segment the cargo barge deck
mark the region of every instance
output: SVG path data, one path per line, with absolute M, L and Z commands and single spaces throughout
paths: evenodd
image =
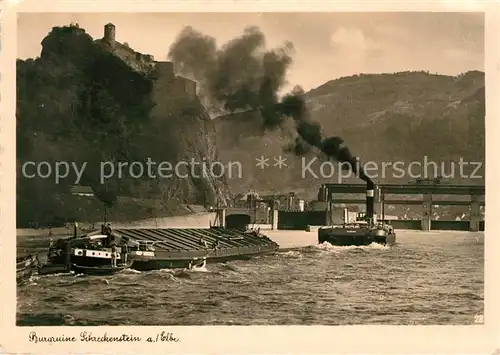
M 188 268 L 201 262 L 211 263 L 242 259 L 247 259 L 257 256 L 275 253 L 279 248 L 278 244 L 259 232 L 251 230 L 247 231 L 235 230 L 218 227 L 191 229 L 187 228 L 177 228 L 163 229 L 159 228 L 123 229 L 112 229 L 103 225 L 103 230 L 90 233 L 85 235 L 59 239 L 53 242 L 49 248 L 48 257 L 50 264 L 43 268 L 54 269 L 54 265 L 66 266 L 66 271 L 70 271 L 72 265 L 91 267 L 99 266 L 106 267 L 112 264 L 113 257 L 117 264 L 131 263 L 130 268 L 141 271 L 153 270 L 169 268 Z

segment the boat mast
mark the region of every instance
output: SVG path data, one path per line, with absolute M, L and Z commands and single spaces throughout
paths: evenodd
M 104 223 L 107 223 L 107 205 L 105 201 L 103 202 L 104 204 Z M 107 197 L 107 184 L 105 184 L 105 200 Z

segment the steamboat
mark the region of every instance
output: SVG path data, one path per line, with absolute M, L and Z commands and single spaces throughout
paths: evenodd
M 354 245 L 355 246 L 377 243 L 385 245 L 390 245 L 396 243 L 396 236 L 393 227 L 383 221 L 378 222 L 374 213 L 374 206 L 375 184 L 366 171 L 366 166 L 360 167 L 343 140 L 339 137 L 326 138 L 323 142 L 323 151 L 330 157 L 335 157 L 336 160 L 343 163 L 348 163 L 345 166 L 355 173 L 359 173 L 358 177 L 366 182 L 366 212 L 364 220 L 349 224 L 345 218 L 343 224 L 320 227 L 318 230 L 318 243 L 328 242 L 333 245 L 344 246 Z
M 375 185 L 370 180 L 367 182 L 366 199 L 366 213 L 363 219 L 352 223 L 345 223 L 337 225 L 319 227 L 318 232 L 318 242 L 321 243 L 327 242 L 333 245 L 342 246 L 358 246 L 369 245 L 373 243 L 384 245 L 391 245 L 396 243 L 396 235 L 393 227 L 383 221 L 378 222 L 374 213 L 374 193 Z

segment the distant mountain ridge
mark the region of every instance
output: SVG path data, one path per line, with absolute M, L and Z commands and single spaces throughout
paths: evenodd
M 456 76 L 435 75 L 420 71 L 389 74 L 364 74 L 332 80 L 304 94 L 312 120 L 320 124 L 326 136 L 341 136 L 348 145 L 351 151 L 363 161 L 372 161 L 378 163 L 400 161 L 404 162 L 421 161 L 426 157 L 430 161 L 449 163 L 459 161 L 461 157 L 466 161 L 484 162 L 485 85 L 483 72 L 472 71 Z M 263 132 L 259 115 L 252 111 L 215 118 L 220 158 L 224 161 L 240 161 L 247 171 L 242 179 L 228 181 L 234 194 L 252 188 L 268 191 L 307 190 L 311 196 L 320 183 L 337 180 L 336 175 L 329 179 L 301 178 L 301 158 L 285 152 L 284 148 L 292 141 L 294 134 L 287 126 L 272 132 Z M 287 157 L 288 167 L 280 169 L 271 167 L 262 170 L 255 166 L 255 158 L 262 156 L 271 157 L 280 155 Z M 395 179 L 390 176 L 380 177 L 381 182 L 408 182 L 411 178 Z M 451 181 L 474 184 L 482 181 L 455 176 Z M 311 159 L 318 153 L 311 153 L 305 159 Z

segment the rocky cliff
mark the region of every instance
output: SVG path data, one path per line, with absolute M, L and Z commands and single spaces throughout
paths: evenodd
M 77 25 L 55 27 L 42 41 L 41 57 L 17 62 L 17 95 L 18 225 L 26 225 L 30 220 L 43 223 L 103 218 L 102 205 L 107 205 L 108 210 L 126 220 L 179 213 L 181 204 L 195 204 L 212 205 L 218 201 L 224 203 L 229 193 L 224 177 L 216 178 L 209 174 L 202 174 L 200 164 L 180 175 L 175 173 L 175 166 L 185 167 L 182 162 L 203 162 L 208 166 L 218 160 L 215 136 L 215 127 L 196 95 L 196 86 L 194 82 L 174 75 L 173 64 L 166 62 L 155 62 L 151 56 L 138 53 L 129 47 L 114 40 L 114 26 L 107 24 L 103 39 L 95 40 Z M 78 176 L 71 170 L 67 176 L 56 183 L 54 177 L 27 179 L 19 169 L 27 161 L 41 162 L 46 160 L 53 168 L 58 161 L 80 166 L 87 162 L 79 184 L 91 186 L 101 203 L 85 203 L 71 195 L 71 188 Z M 115 167 L 114 175 L 102 180 L 102 162 L 108 162 Z M 133 161 L 145 168 L 148 160 L 154 162 L 152 174 L 131 169 Z M 155 199 L 154 203 L 142 207 L 140 202 L 131 207 L 123 205 L 127 197 L 135 201 Z M 161 162 L 170 166 L 173 174 L 159 174 L 155 167 Z M 128 164 L 119 175 L 117 168 L 120 162 Z

